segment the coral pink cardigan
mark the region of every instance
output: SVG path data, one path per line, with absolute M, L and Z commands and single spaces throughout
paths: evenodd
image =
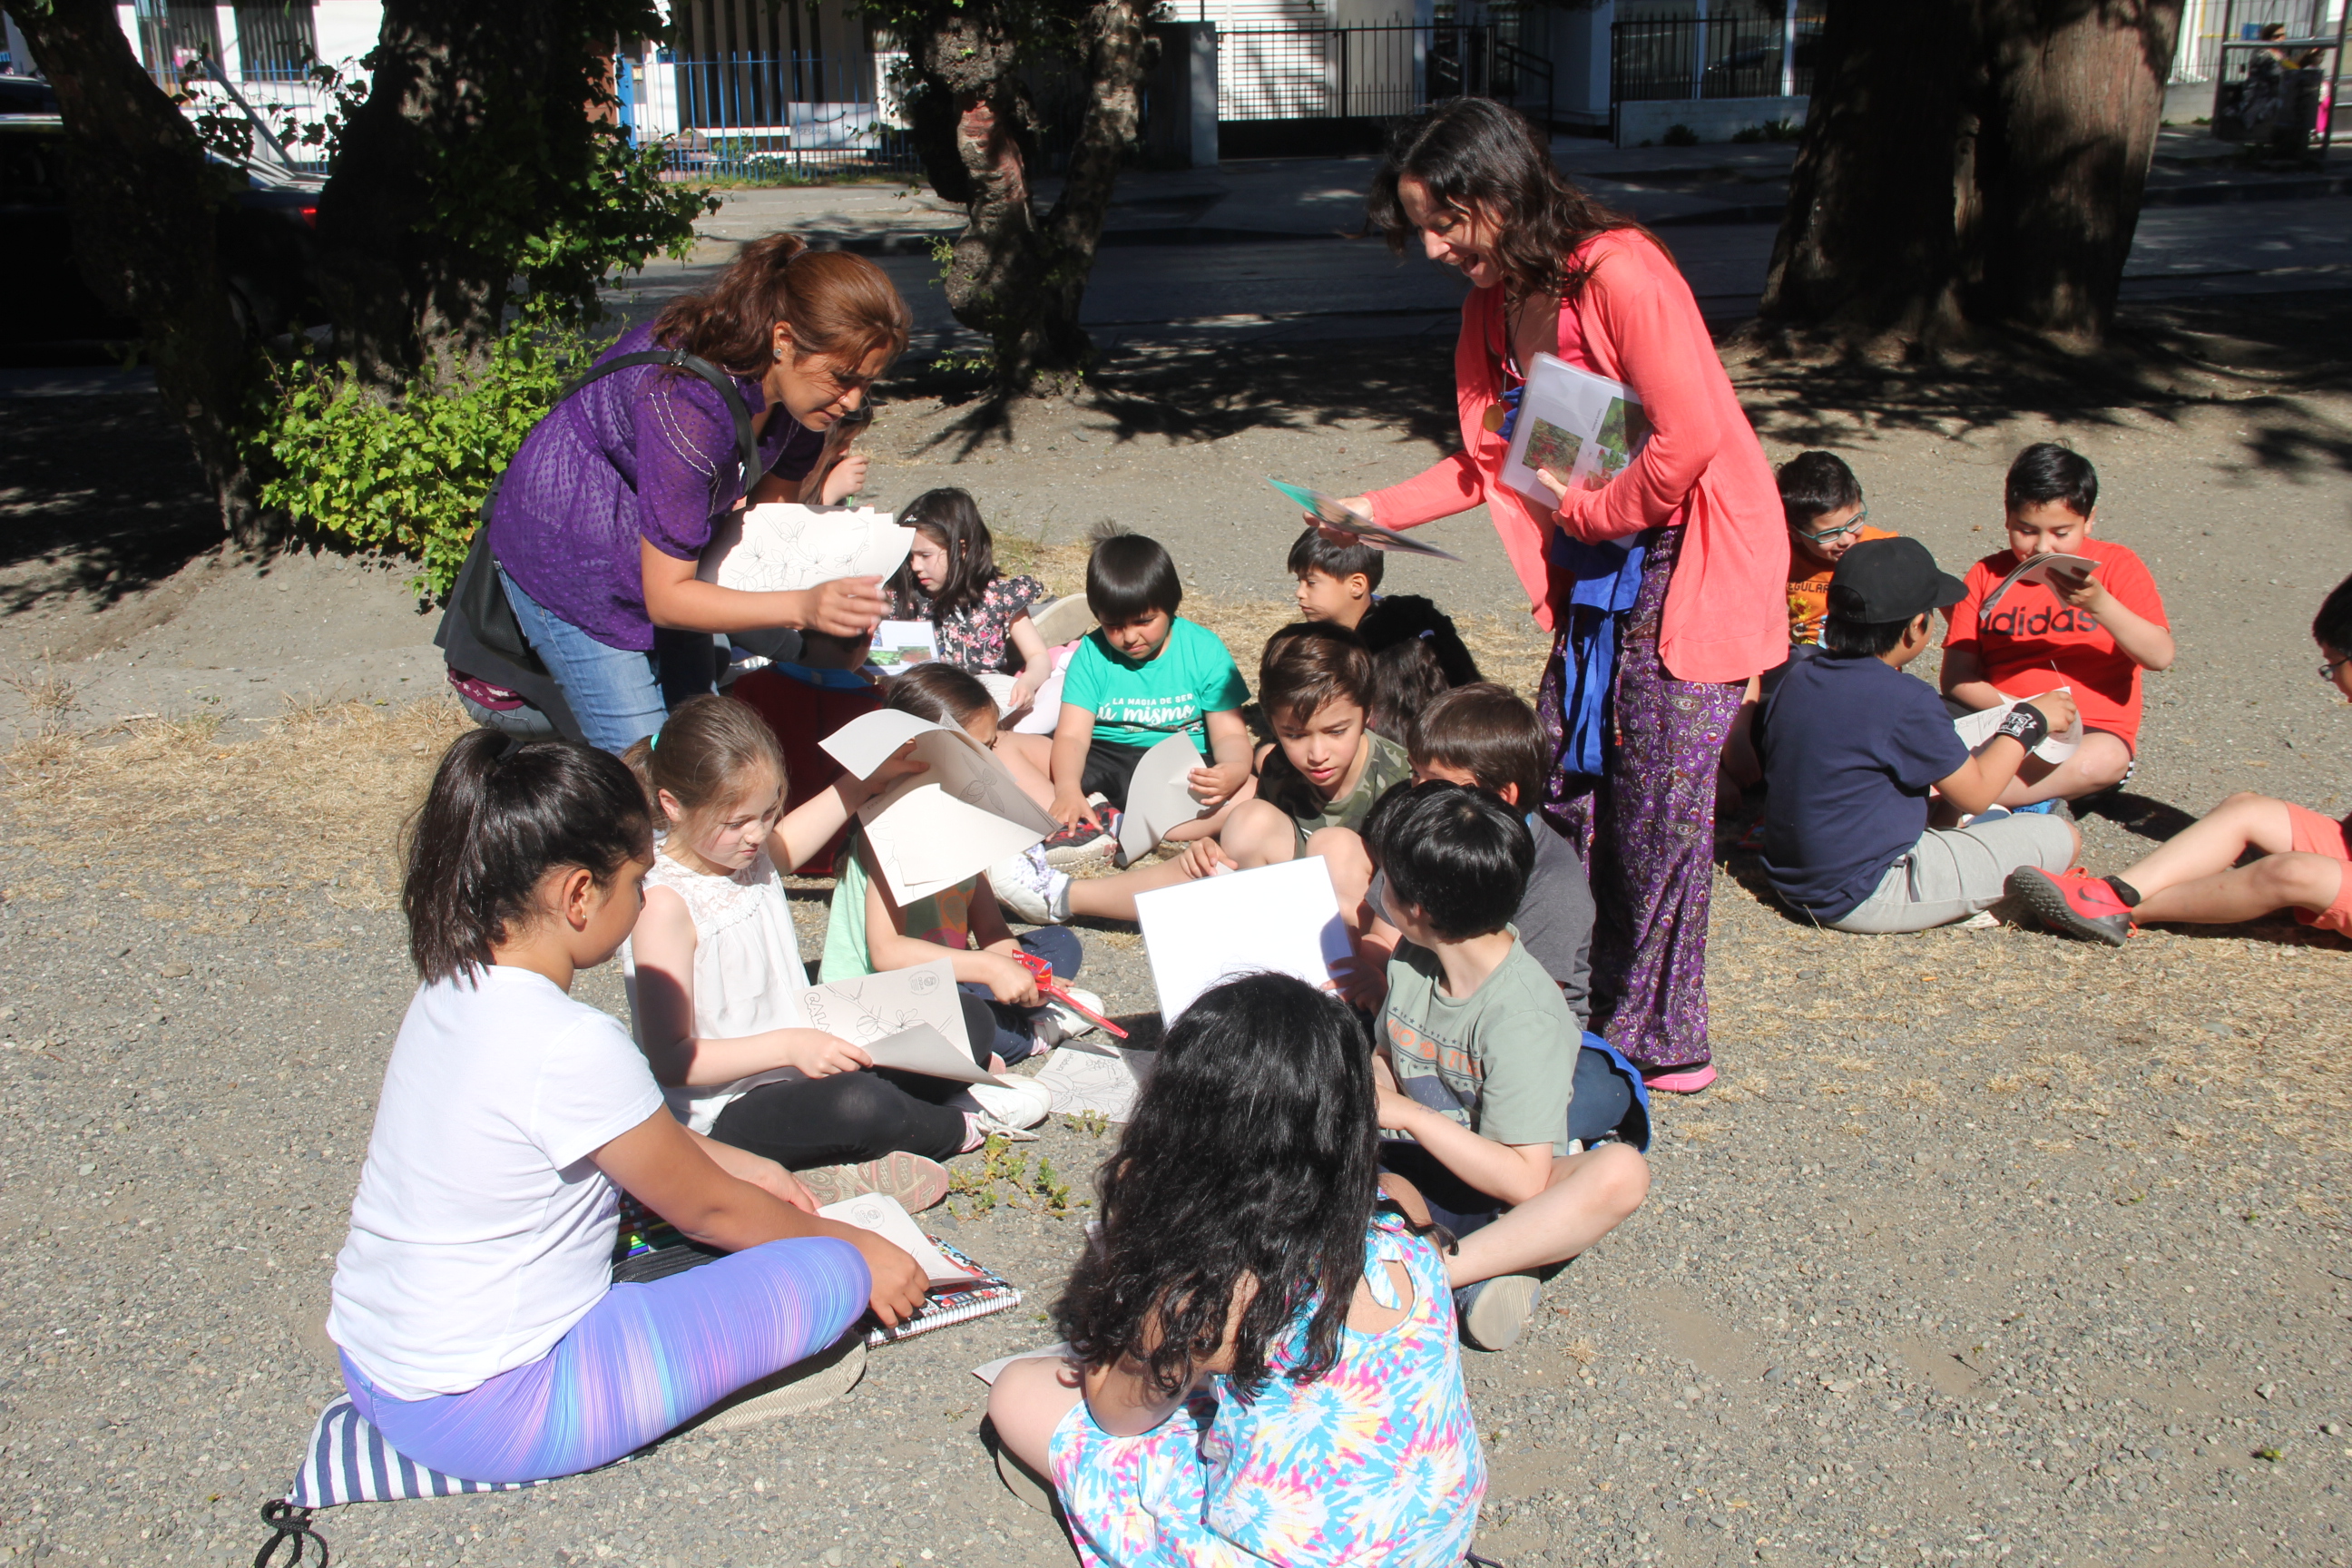
M 1665 601 L 1659 641 L 1661 658 L 1672 676 L 1688 681 L 1739 682 L 1786 659 L 1789 643 L 1785 594 L 1790 551 L 1774 475 L 1738 403 L 1687 285 L 1669 258 L 1645 236 L 1621 229 L 1598 236 L 1578 253 L 1593 266 L 1580 300 L 1560 309 L 1558 355 L 1569 364 L 1629 384 L 1641 399 L 1654 431 L 1633 464 L 1601 489 L 1571 494 L 1557 515 L 1557 523 L 1579 539 L 1596 543 L 1679 522 L 1686 528 Z M 1459 421 L 1465 449 L 1413 479 L 1370 495 L 1375 521 L 1404 529 L 1485 503 L 1540 626 L 1553 627 L 1556 595 L 1547 554 L 1554 518 L 1499 480 L 1508 443 L 1484 424 L 1504 388 L 1498 352 L 1506 341 L 1501 289 L 1473 289 L 1465 303 L 1455 357 Z

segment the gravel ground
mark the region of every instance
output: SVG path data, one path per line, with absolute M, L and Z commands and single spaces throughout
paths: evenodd
M 1698 1101 L 1662 1105 L 1650 1205 L 1552 1285 L 1532 1335 L 1510 1353 L 1465 1358 L 1495 1474 L 1478 1549 L 1504 1563 L 2352 1561 L 2352 1389 L 2347 1389 L 2347 947 L 2280 921 L 2229 931 L 2157 931 L 2114 953 L 2010 928 L 1864 941 L 1801 929 L 1761 898 L 1752 859 L 1733 855 L 1717 878 L 1711 984 L 1723 1084 Z M 0 795 L 0 1560 L 226 1564 L 251 1561 L 258 1504 L 282 1489 L 337 1374 L 320 1325 L 384 1053 L 412 986 L 390 898 L 392 830 L 452 729 L 446 709 L 386 700 L 296 707 L 265 726 L 199 712 L 112 725 L 18 692 L 16 742 Z M 1881 521 L 1920 533 L 1952 565 L 1988 545 L 2000 467 L 2021 438 L 2064 428 L 2106 473 L 2108 531 L 2148 556 L 2180 634 L 2180 666 L 2152 683 L 2144 764 L 2128 798 L 2084 824 L 2092 865 L 2116 868 L 2178 820 L 2249 785 L 2343 812 L 2347 713 L 2326 700 L 2303 626 L 2345 566 L 2346 403 L 2308 386 L 2060 419 L 2045 410 L 1879 409 L 1865 420 L 1764 376 L 1749 384 L 1775 455 L 1824 434 L 1850 449 Z M 1087 1211 L 1053 1212 L 1031 1169 L 934 1227 L 1030 1292 L 1019 1310 L 876 1352 L 861 1386 L 827 1410 L 719 1436 L 687 1436 L 628 1465 L 518 1495 L 348 1509 L 321 1525 L 351 1563 L 1067 1563 L 1055 1528 L 1000 1489 L 974 1437 L 983 1392 L 968 1368 L 1051 1337 L 1042 1321 Z M 1259 468 L 1171 443 L 1109 467 L 1101 510 L 1163 503 L 1186 451 L 1206 507 Z M 1277 616 L 1263 565 L 1235 565 L 1223 519 L 1202 518 L 1204 607 L 1239 642 Z M 1155 1004 L 1135 938 L 1087 930 L 1087 983 L 1139 1024 Z M 94 585 L 66 583 L 17 598 L 5 673 L 37 686 L 26 638 L 93 611 Z M 1338 469 L 1345 429 L 1244 423 L 1299 473 Z M 1028 1151 L 1085 1186 L 1108 1137 L 1059 1121 Z M 1497 619 L 1489 643 L 1499 668 L 1528 679 L 1533 640 Z M 823 899 L 795 895 L 804 946 L 822 941 Z M 583 995 L 621 1011 L 611 971 L 583 976 Z M 61 566 L 12 550 L 14 581 Z M 1477 616 L 1507 607 L 1485 590 L 1452 601 Z

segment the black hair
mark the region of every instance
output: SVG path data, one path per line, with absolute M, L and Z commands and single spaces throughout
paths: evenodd
M 1455 942 L 1500 931 L 1513 919 L 1523 898 L 1535 848 L 1522 813 L 1488 791 L 1433 780 L 1389 791 L 1364 823 L 1363 836 L 1372 860 L 1385 875 L 1399 907 L 1417 907 L 1438 939 Z
M 493 948 L 530 924 L 538 912 L 533 901 L 541 880 L 551 869 L 580 867 L 604 885 L 629 861 L 652 858 L 654 821 L 638 778 L 616 756 L 563 741 L 541 741 L 516 746 L 497 731 L 478 729 L 456 740 L 442 758 L 426 798 L 410 824 L 403 892 L 413 962 L 426 983 L 463 977 L 493 962 Z
M 2339 653 L 2352 653 L 2352 577 L 2348 577 L 2326 595 L 2314 620 L 2312 629 L 2315 639 Z
M 1182 601 L 1182 586 L 1171 557 L 1157 541 L 1139 534 L 1113 533 L 1097 541 L 1088 556 L 1086 594 L 1089 609 L 1103 626 L 1123 626 L 1158 610 L 1175 616 Z
M 889 680 L 886 706 L 956 729 L 962 729 L 967 719 L 982 710 L 997 712 L 996 701 L 978 679 L 963 669 L 939 660 L 927 660 L 915 665 Z
M 1829 586 L 1821 642 L 1822 653 L 1839 657 L 1879 657 L 1895 648 L 1918 617 L 1915 616 L 1895 621 L 1875 622 L 1864 621 L 1854 611 L 1859 596 L 1852 586 L 1832 582 Z
M 2005 480 L 2005 505 L 2011 513 L 2026 504 L 2062 503 L 2079 517 L 2090 518 L 2095 507 L 2099 490 L 2096 470 L 2086 458 L 2057 443 L 2042 442 L 2027 447 L 2012 462 Z
M 1570 303 L 1580 298 L 1591 265 L 1570 266 L 1570 257 L 1603 231 L 1632 229 L 1656 242 L 1638 223 L 1577 189 L 1559 172 L 1545 137 L 1517 111 L 1482 97 L 1444 100 L 1396 128 L 1367 200 L 1368 219 L 1383 233 L 1392 251 L 1402 255 L 1413 230 L 1399 194 L 1400 180 L 1409 176 L 1424 184 L 1433 205 L 1446 212 L 1486 211 L 1499 222 L 1496 259 L 1511 289 L 1521 296 L 1550 293 Z
M 1384 552 L 1362 543 L 1343 544 L 1333 542 L 1316 526 L 1306 526 L 1288 551 L 1287 570 L 1294 578 L 1303 578 L 1312 570 L 1343 582 L 1352 574 L 1365 575 L 1368 588 L 1378 589 L 1384 573 Z
M 1796 530 L 1830 512 L 1863 505 L 1864 497 L 1859 482 L 1847 464 L 1832 453 L 1818 450 L 1804 451 L 1778 467 L 1776 479 L 1787 525 Z
M 1551 750 L 1534 710 L 1521 697 L 1496 683 L 1480 681 L 1456 688 L 1434 697 L 1421 713 L 1407 748 L 1415 764 L 1431 763 L 1467 772 L 1479 786 L 1499 795 L 1506 784 L 1517 785 L 1517 807 L 1523 812 L 1535 811 L 1540 803 Z
M 622 753 L 622 760 L 640 780 L 656 821 L 664 820 L 658 795 L 665 791 L 689 815 L 709 806 L 730 805 L 761 767 L 772 773 L 780 792 L 787 785 L 787 765 L 777 735 L 757 710 L 730 698 L 707 693 L 688 700 L 670 713 L 654 737 L 635 742 Z
M 949 570 L 937 593 L 929 595 L 930 615 L 940 617 L 977 604 L 999 572 L 993 557 L 992 537 L 974 498 L 961 488 L 941 487 L 919 494 L 898 513 L 898 524 L 929 535 L 946 552 Z M 903 564 L 890 581 L 894 615 L 911 616 L 922 590 L 909 562 Z
M 1392 643 L 1372 654 L 1373 696 L 1368 721 L 1369 727 L 1410 751 L 1420 718 L 1432 701 L 1450 689 L 1445 674 L 1427 637 L 1409 637 Z
M 1120 1142 L 1098 1173 L 1100 1229 L 1084 1251 L 1055 1310 L 1055 1327 L 1089 1368 L 1135 1359 L 1162 1396 L 1178 1394 L 1223 1342 L 1237 1292 L 1251 1291 L 1234 1326 L 1231 1382 L 1247 1398 L 1276 1371 L 1302 1384 L 1329 1373 L 1339 1352 L 1346 1315 L 1362 1275 L 1366 1232 L 1378 1198 L 1378 1130 L 1369 1045 L 1352 1011 L 1336 996 L 1284 975 L 1256 973 L 1204 991 L 1170 1027 Z M 1277 1369 L 1268 1356 L 1305 1313 L 1304 1354 Z

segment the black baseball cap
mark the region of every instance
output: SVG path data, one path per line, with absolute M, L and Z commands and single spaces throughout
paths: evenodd
M 1931 552 L 1916 540 L 1901 536 L 1860 542 L 1851 546 L 1836 565 L 1828 592 L 1829 609 L 1841 617 L 1873 625 L 1909 620 L 1925 612 L 1950 607 L 1964 596 L 1964 584 L 1939 569 Z

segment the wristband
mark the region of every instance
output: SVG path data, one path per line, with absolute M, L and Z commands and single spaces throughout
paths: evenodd
M 2048 738 L 2049 731 L 2047 721 L 2039 710 L 2029 705 L 2020 704 L 2006 716 L 1995 731 L 1996 736 L 2006 736 L 2019 741 L 2029 752 Z

